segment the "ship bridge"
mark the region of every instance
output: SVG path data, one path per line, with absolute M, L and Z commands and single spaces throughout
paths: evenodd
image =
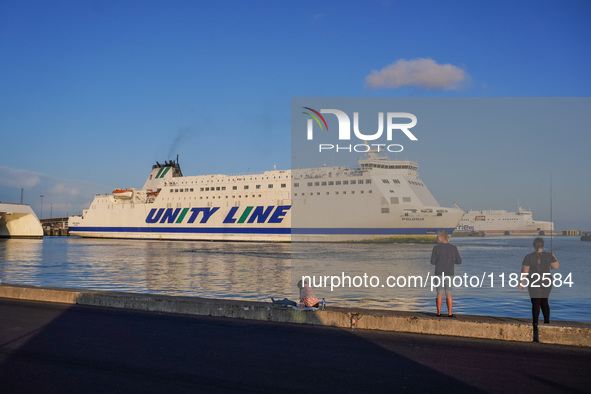
M 419 166 L 416 162 L 410 161 L 404 161 L 390 160 L 387 155 L 381 156 L 379 154 L 382 150 L 370 150 L 365 155 L 364 159 L 359 160 L 360 169 L 363 171 L 380 170 L 398 170 L 403 172 L 407 175 L 416 175 Z
M 418 171 L 418 164 L 411 161 L 386 161 L 360 160 L 361 170 L 380 169 L 401 170 Z

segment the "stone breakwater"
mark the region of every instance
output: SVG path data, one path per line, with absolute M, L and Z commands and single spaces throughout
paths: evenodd
M 0 284 L 0 297 L 12 299 L 69 304 L 159 312 L 222 317 L 338 327 L 348 329 L 364 329 L 477 338 L 531 342 L 532 338 L 532 328 L 531 321 L 527 319 L 465 315 L 460 315 L 455 318 L 439 317 L 429 313 L 381 310 L 330 307 L 325 310 L 309 311 L 296 310 L 264 302 L 169 296 L 105 291 L 39 287 L 7 284 Z M 591 347 L 591 323 L 555 321 L 549 325 L 540 325 L 540 342 L 554 344 Z

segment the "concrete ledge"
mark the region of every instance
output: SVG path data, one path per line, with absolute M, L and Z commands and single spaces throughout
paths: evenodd
M 35 287 L 31 286 L 1 284 L 0 289 L 0 297 L 14 299 L 84 305 L 159 312 L 223 317 L 339 327 L 415 333 L 530 342 L 532 338 L 531 320 L 521 319 L 467 315 L 461 315 L 456 318 L 440 317 L 428 313 L 344 308 L 329 308 L 324 311 L 299 311 L 261 302 L 167 296 L 106 291 Z M 545 343 L 591 347 L 591 323 L 569 322 L 555 322 L 549 325 L 540 325 L 540 342 Z
M 0 297 L 7 298 L 27 300 L 75 304 L 78 296 L 79 292 L 68 289 L 46 288 L 28 286 L 10 285 L 1 284 L 0 287 Z

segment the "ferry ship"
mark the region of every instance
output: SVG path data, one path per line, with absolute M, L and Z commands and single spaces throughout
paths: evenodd
M 369 151 L 359 162 L 359 168 L 352 169 L 338 166 L 292 170 L 275 170 L 249 175 L 211 175 L 183 176 L 178 159 L 155 164 L 142 189 L 129 188 L 117 189 L 110 194 L 96 195 L 88 210 L 81 215 L 68 218 L 70 235 L 86 237 L 229 241 L 326 242 L 404 240 L 435 240 L 436 231 L 444 229 L 451 234 L 465 213 L 457 206 L 449 208 L 441 207 L 418 176 L 418 164 L 411 161 L 393 161 L 375 151 Z
M 463 232 L 482 232 L 488 234 L 524 235 L 541 234 L 554 231 L 554 227 L 552 222 L 540 221 L 535 221 L 531 211 L 527 211 L 518 205 L 518 212 L 509 212 L 505 210 L 481 210 L 483 211 L 470 210 L 462 217 L 456 231 Z

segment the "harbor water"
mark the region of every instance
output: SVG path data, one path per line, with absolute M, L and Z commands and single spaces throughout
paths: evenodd
M 4 283 L 40 286 L 103 290 L 183 296 L 269 301 L 271 297 L 298 300 L 296 282 L 303 274 L 315 277 L 317 297 L 326 299 L 327 307 L 351 307 L 419 311 L 433 313 L 435 309 L 435 293 L 428 278 L 424 283 L 403 283 L 410 277 L 426 278 L 434 271 L 429 261 L 433 244 L 360 243 L 344 244 L 305 244 L 127 240 L 68 237 L 46 237 L 42 239 L 0 239 L 0 280 Z M 532 243 L 533 237 L 489 236 L 483 237 L 452 237 L 450 241 L 458 247 L 464 263 L 456 267 L 455 274 L 465 280 L 453 292 L 455 314 L 466 314 L 531 318 L 529 292 L 518 289 L 511 276 L 519 274 L 523 257 L 533 251 Z M 552 249 L 560 263 L 560 278 L 555 277 L 550 300 L 552 320 L 591 322 L 591 242 L 581 242 L 578 237 L 561 236 L 546 240 L 546 250 Z M 338 288 L 331 287 L 347 277 L 352 278 L 352 284 Z M 405 279 L 386 282 L 388 277 Z

